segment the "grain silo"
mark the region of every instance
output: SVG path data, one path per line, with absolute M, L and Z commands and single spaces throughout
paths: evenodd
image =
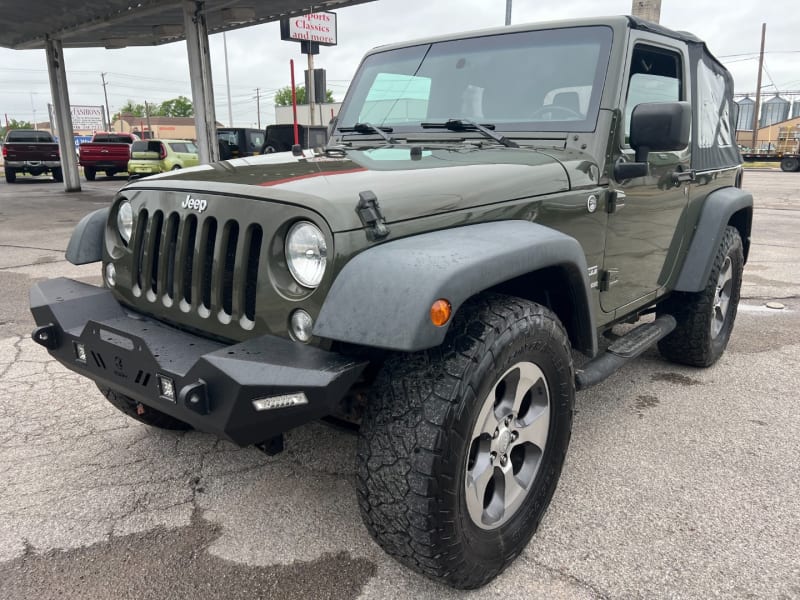
M 745 97 L 737 102 L 738 107 L 737 130 L 745 130 L 752 131 L 753 125 L 753 118 L 755 107 L 755 101 L 749 97 Z
M 776 95 L 763 103 L 761 111 L 760 127 L 764 127 L 787 120 L 789 115 L 790 102 L 778 95 Z

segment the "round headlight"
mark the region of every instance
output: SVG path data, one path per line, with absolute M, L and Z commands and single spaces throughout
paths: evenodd
M 298 283 L 309 288 L 316 288 L 321 281 L 325 271 L 327 259 L 327 245 L 323 234 L 318 227 L 309 222 L 301 221 L 292 226 L 286 238 L 285 249 L 286 260 L 291 274 Z
M 129 242 L 131 237 L 132 231 L 133 213 L 131 205 L 129 201 L 123 200 L 119 205 L 117 209 L 117 225 L 118 231 L 125 244 Z

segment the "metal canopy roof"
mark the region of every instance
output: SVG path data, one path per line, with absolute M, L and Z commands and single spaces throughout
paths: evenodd
M 0 46 L 16 49 L 31 49 L 44 48 L 46 37 L 62 40 L 63 47 L 97 47 L 118 48 L 128 46 L 158 45 L 184 39 L 184 3 L 180 0 L 64 0 L 58 1 L 3 0 L 0 4 L 3 8 L 3 21 L 7 26 L 0 28 Z M 308 13 L 312 5 L 315 11 L 329 10 L 368 2 L 373 0 L 206 0 L 204 4 L 209 34 L 270 22 L 297 14 Z

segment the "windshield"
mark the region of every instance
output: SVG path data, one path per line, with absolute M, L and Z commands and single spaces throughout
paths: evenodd
M 337 124 L 337 128 L 347 128 L 365 122 L 380 127 L 391 127 L 396 131 L 420 130 L 420 123 L 461 119 L 494 125 L 498 130 L 517 131 L 594 131 L 608 61 L 612 35 L 611 28 L 597 26 L 512 33 L 429 44 L 375 53 L 365 59 L 354 80 Z

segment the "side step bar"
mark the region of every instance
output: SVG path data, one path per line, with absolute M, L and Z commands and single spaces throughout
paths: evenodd
M 638 356 L 674 330 L 677 323 L 672 315 L 662 315 L 651 322 L 640 325 L 611 344 L 607 351 L 588 362 L 581 369 L 576 372 L 575 383 L 577 390 L 582 390 L 597 384 L 604 380 L 628 362 Z

